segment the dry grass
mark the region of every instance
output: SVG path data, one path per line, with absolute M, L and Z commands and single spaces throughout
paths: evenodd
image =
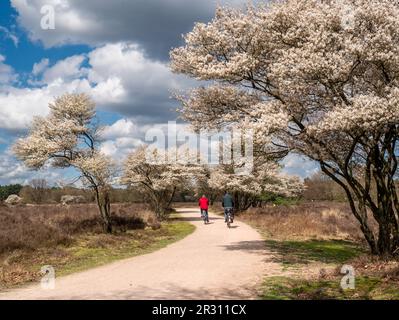
M 399 260 L 388 260 L 372 256 L 363 255 L 351 260 L 351 264 L 357 271 L 360 274 L 371 277 L 377 277 L 381 279 L 386 282 L 396 283 L 399 291 Z M 335 271 L 339 274 L 339 269 Z
M 112 218 L 115 230 L 112 235 L 104 234 L 96 205 L 82 204 L 68 206 L 52 205 L 22 206 L 9 208 L 5 206 L 0 206 L 0 287 L 32 281 L 38 279 L 38 266 L 46 264 L 56 265 L 64 268 L 70 268 L 71 263 L 77 268 L 88 263 L 93 264 L 98 262 L 97 252 L 101 251 L 102 255 L 110 253 L 109 258 L 127 255 L 132 252 L 144 249 L 148 246 L 154 245 L 155 241 L 171 236 L 173 230 L 168 227 L 162 228 L 153 215 L 144 204 L 116 204 L 112 206 Z M 132 244 L 140 246 L 132 248 Z
M 359 242 L 363 242 L 363 236 L 359 228 L 359 224 L 353 216 L 349 207 L 345 204 L 340 203 L 316 202 L 302 203 L 296 205 L 286 206 L 266 206 L 263 208 L 252 208 L 240 215 L 241 219 L 253 225 L 263 231 L 267 237 L 280 240 L 289 239 L 330 239 L 349 240 Z
M 81 204 L 81 205 L 62 206 L 56 205 L 26 206 L 21 206 L 8 208 L 4 206 L 0 207 L 0 257 L 9 252 L 16 250 L 33 250 L 45 247 L 53 247 L 59 245 L 70 245 L 74 240 L 75 236 L 88 233 L 97 234 L 102 233 L 103 231 L 96 205 Z M 112 208 L 112 218 L 116 232 L 125 231 L 131 229 L 143 229 L 147 223 L 154 223 L 155 219 L 145 206 L 137 204 L 132 205 L 126 204 L 114 205 Z
M 332 269 L 328 270 L 323 268 L 319 270 L 319 274 L 310 277 L 298 276 L 294 276 L 270 277 L 265 279 L 263 297 L 265 299 L 304 299 L 308 300 L 319 299 L 371 300 L 399 300 L 399 261 L 394 260 L 388 261 L 366 255 L 362 255 L 351 260 L 347 263 L 354 267 L 355 273 L 355 288 L 351 289 L 343 290 L 340 285 L 343 275 L 341 272 L 341 263 Z
M 358 222 L 353 216 L 348 205 L 343 203 L 327 202 L 310 202 L 287 206 L 269 206 L 262 208 L 253 208 L 239 215 L 239 219 L 245 221 L 259 230 L 266 238 L 265 243 L 268 249 L 273 252 L 276 260 L 292 271 L 289 275 L 275 278 L 266 278 L 263 298 L 268 299 L 399 299 L 399 261 L 395 260 L 386 261 L 369 255 L 367 246 L 360 230 Z M 354 267 L 356 274 L 356 290 L 343 291 L 339 285 L 343 275 L 340 272 L 343 264 L 348 264 Z

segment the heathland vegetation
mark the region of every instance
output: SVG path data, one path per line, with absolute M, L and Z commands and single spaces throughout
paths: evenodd
M 252 208 L 240 216 L 241 219 L 259 230 L 265 239 L 265 247 L 274 253 L 274 260 L 284 265 L 285 274 L 276 276 L 270 275 L 264 279 L 262 298 L 267 299 L 399 299 L 399 261 L 395 259 L 382 259 L 369 254 L 368 247 L 348 204 L 344 202 L 330 201 L 300 201 L 284 205 L 268 205 L 261 208 Z M 355 289 L 344 290 L 341 286 L 341 281 L 344 275 L 341 270 L 345 264 L 353 267 L 355 274 Z M 373 230 L 377 230 L 377 224 L 373 224 Z
M 95 104 L 87 94 L 63 94 L 50 104 L 48 116 L 35 118 L 27 135 L 16 142 L 13 149 L 16 156 L 30 169 L 37 170 L 49 167 L 75 169 L 83 188 L 50 188 L 44 180 L 36 180 L 25 186 L 5 186 L 0 189 L 1 200 L 16 192 L 23 198 L 17 207 L 2 206 L 0 210 L 0 251 L 2 284 L 13 284 L 35 279 L 36 266 L 48 260 L 65 272 L 150 250 L 182 237 L 192 231 L 192 226 L 182 221 L 169 219 L 174 202 L 195 199 L 202 194 L 208 195 L 217 212 L 221 194 L 227 189 L 233 196 L 238 217 L 257 228 L 265 238 L 264 244 L 287 269 L 287 277 L 265 279 L 264 298 L 398 298 L 399 213 L 398 178 L 399 90 L 399 6 L 391 0 L 358 0 L 349 24 L 341 1 L 286 0 L 263 6 L 249 6 L 246 10 L 219 8 L 214 19 L 207 24 L 199 23 L 184 37 L 185 45 L 171 51 L 171 67 L 173 71 L 202 81 L 202 86 L 175 96 L 181 104 L 180 115 L 196 130 L 239 130 L 252 134 L 253 166 L 249 174 L 235 174 L 249 165 L 246 160 L 209 166 L 199 162 L 181 162 L 186 149 L 166 150 L 143 147 L 136 148 L 121 165 L 101 152 L 101 128 L 97 121 Z M 304 180 L 283 174 L 281 162 L 289 154 L 298 154 L 319 164 L 320 172 Z M 337 284 L 340 268 L 344 263 L 354 266 L 358 275 L 359 291 L 342 291 Z M 64 195 L 82 196 L 86 204 L 61 206 L 59 202 Z M 247 147 L 246 142 L 239 140 L 240 146 Z M 350 6 L 354 1 L 343 1 Z
M 42 276 L 41 267 L 45 265 L 51 265 L 57 270 L 57 277 L 121 259 L 150 252 L 165 246 L 184 237 L 195 230 L 193 225 L 178 219 L 171 219 L 166 222 L 159 222 L 146 205 L 129 203 L 114 205 L 111 217 L 113 228 L 113 234 L 104 233 L 102 221 L 96 212 L 96 203 L 92 203 L 63 206 L 51 204 L 33 205 L 22 205 L 14 207 L 0 206 L 0 290 L 28 282 L 40 280 Z
M 4 288 L 40 279 L 40 266 L 49 263 L 57 268 L 57 274 L 62 275 L 154 250 L 184 237 L 195 229 L 189 223 L 175 219 L 168 219 L 160 222 L 151 205 L 145 205 L 146 195 L 133 189 L 110 189 L 112 206 L 111 217 L 114 230 L 112 234 L 104 234 L 101 219 L 96 212 L 95 200 L 90 190 L 69 187 L 63 188 L 48 187 L 46 181 L 32 181 L 31 185 L 23 186 L 19 194 L 23 199 L 23 203 L 12 207 L 4 205 L 0 206 L 1 234 L 0 259 L 1 263 L 0 284 Z M 262 297 L 268 299 L 280 299 L 344 298 L 349 299 L 396 298 L 399 286 L 399 263 L 395 259 L 387 260 L 376 258 L 368 254 L 367 246 L 357 221 L 353 216 L 344 196 L 331 180 L 318 173 L 305 180 L 302 192 L 294 197 L 287 197 L 283 195 L 261 194 L 247 210 L 241 212 L 237 218 L 255 227 L 265 238 L 264 246 L 275 255 L 274 259 L 284 265 L 287 276 L 265 277 Z M 356 290 L 343 291 L 339 285 L 342 275 L 339 270 L 345 263 L 355 267 L 360 287 Z M 195 189 L 177 189 L 172 199 L 171 207 L 196 206 L 192 201 L 197 195 Z M 63 195 L 83 196 L 86 203 L 63 206 L 59 201 Z M 202 184 L 201 192 L 215 192 L 213 210 L 220 212 L 220 191 L 206 190 Z M 35 189 L 35 185 L 45 185 L 45 188 Z

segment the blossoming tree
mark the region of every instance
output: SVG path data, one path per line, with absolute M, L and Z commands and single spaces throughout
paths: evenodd
M 110 206 L 109 189 L 114 172 L 112 161 L 98 150 L 98 128 L 94 122 L 95 114 L 95 104 L 86 94 L 66 94 L 54 100 L 56 101 L 49 105 L 50 111 L 48 117 L 36 117 L 27 136 L 18 140 L 13 148 L 16 155 L 28 168 L 39 169 L 48 164 L 57 168 L 64 168 L 73 167 L 80 173 L 83 183 L 94 191 L 104 227 L 105 232 L 112 232 L 112 226 L 110 218 Z
M 249 175 L 239 175 L 235 173 L 235 168 L 234 164 L 222 164 L 211 170 L 210 178 L 208 182 L 210 188 L 220 192 L 227 191 L 233 194 L 235 205 L 235 209 L 239 211 L 247 210 L 252 205 L 257 204 L 260 198 L 264 194 L 271 194 L 289 197 L 293 197 L 297 196 L 303 191 L 304 187 L 299 178 L 286 175 L 282 173 L 279 166 L 273 161 L 260 161 L 258 160 L 254 167 L 253 172 Z
M 151 205 L 156 214 L 157 218 L 161 220 L 165 218 L 176 191 L 187 186 L 191 186 L 193 181 L 197 175 L 203 175 L 203 167 L 196 164 L 196 156 L 190 155 L 184 150 L 172 148 L 167 150 L 164 150 L 149 146 L 141 146 L 128 156 L 124 168 L 124 173 L 121 182 L 126 185 L 135 187 L 142 191 Z M 190 159 L 194 160 L 193 163 Z
M 319 163 L 322 171 L 343 188 L 353 213 L 356 218 L 373 254 L 392 255 L 399 251 L 399 205 L 395 181 L 397 174 L 397 148 L 399 116 L 399 3 L 387 0 L 285 0 L 258 7 L 249 7 L 245 10 L 219 8 L 213 21 L 207 24 L 198 23 L 185 37 L 186 45 L 171 51 L 171 67 L 175 72 L 185 74 L 200 80 L 213 80 L 211 86 L 195 89 L 184 99 L 182 113 L 195 127 L 221 127 L 234 123 L 262 132 L 269 150 L 277 152 L 294 152 L 302 154 Z M 370 219 L 374 219 L 378 226 L 376 231 L 371 226 Z M 375 197 L 370 191 L 371 187 L 377 190 Z

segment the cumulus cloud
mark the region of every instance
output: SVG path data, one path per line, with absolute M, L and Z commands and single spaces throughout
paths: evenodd
M 242 5 L 248 2 L 244 0 L 150 0 L 136 0 L 132 1 L 118 0 L 111 1 L 107 0 L 21 0 L 11 0 L 12 4 L 17 11 L 19 24 L 28 31 L 31 39 L 35 41 L 40 41 L 47 47 L 59 46 L 67 43 L 78 44 L 87 44 L 97 46 L 109 43 L 127 41 L 136 43 L 143 47 L 148 55 L 163 60 L 167 59 L 170 48 L 181 44 L 181 34 L 191 31 L 195 21 L 205 22 L 210 20 L 214 15 L 216 4 Z M 45 5 L 53 5 L 55 10 L 55 30 L 43 30 L 40 23 L 42 16 L 39 10 Z
M 8 84 L 15 81 L 17 79 L 17 75 L 14 72 L 13 68 L 5 63 L 6 57 L 0 54 L 0 85 Z
M 104 127 L 101 136 L 102 142 L 101 149 L 104 153 L 112 157 L 119 162 L 124 160 L 127 155 L 141 145 L 146 144 L 150 144 L 159 148 L 163 149 L 168 147 L 168 143 L 172 142 L 179 146 L 185 143 L 186 146 L 194 150 L 197 148 L 197 137 L 190 129 L 188 124 L 177 124 L 173 121 L 169 123 L 140 125 L 133 119 L 120 119 L 111 125 Z
M 29 172 L 22 164 L 18 162 L 10 156 L 5 154 L 0 154 L 0 183 L 3 181 L 7 181 L 7 183 L 13 184 L 25 181 L 29 177 Z
M 101 147 L 101 151 L 105 154 L 112 157 L 117 161 L 121 161 L 132 151 L 142 144 L 141 135 L 140 129 L 134 121 L 127 119 L 120 119 L 111 125 L 105 126 L 102 131 L 101 136 L 102 142 Z
M 10 149 L 7 149 L 4 153 L 0 154 L 0 185 L 9 184 L 18 184 L 27 185 L 33 179 L 38 179 L 36 178 L 44 179 L 51 185 L 59 185 L 61 181 L 65 181 L 65 178 L 62 178 L 62 174 L 61 170 L 57 170 L 53 169 L 45 168 L 39 171 L 32 171 L 25 167 L 22 163 L 17 161 L 12 154 Z
M 130 136 L 137 135 L 138 131 L 138 127 L 137 126 L 132 120 L 126 119 L 120 119 L 113 124 L 108 126 L 105 126 L 102 131 L 101 137 L 106 140 L 114 139 L 122 137 L 126 137 Z
M 307 158 L 303 156 L 291 153 L 283 159 L 282 163 L 284 167 L 283 172 L 291 175 L 295 175 L 304 178 L 310 176 L 315 173 L 319 171 L 319 166 L 316 162 L 312 161 Z
M 117 160 L 122 160 L 130 152 L 145 142 L 145 136 L 161 130 L 166 134 L 190 135 L 188 128 L 179 125 L 168 134 L 166 125 L 167 121 L 176 119 L 176 102 L 170 98 L 171 92 L 197 86 L 194 81 L 171 73 L 167 64 L 169 50 L 182 43 L 181 34 L 189 32 L 197 21 L 205 22 L 213 18 L 217 3 L 238 6 L 246 4 L 248 0 L 136 0 L 132 1 L 118 0 L 10 0 L 18 15 L 18 24 L 27 31 L 31 40 L 41 42 L 46 48 L 71 44 L 88 44 L 93 48 L 88 53 L 71 56 L 59 61 L 51 61 L 44 57 L 33 65 L 29 80 L 32 87 L 15 86 L 14 83 L 18 78 L 12 67 L 5 63 L 5 57 L 0 54 L 0 129 L 17 132 L 25 131 L 34 116 L 45 116 L 48 112 L 48 105 L 55 97 L 67 92 L 86 92 L 94 98 L 100 110 L 117 113 L 125 118 L 105 127 L 102 134 L 101 150 Z M 20 164 L 7 152 L 0 155 L 0 182 L 25 182 L 32 178 L 33 173 Z M 303 177 L 311 174 L 317 170 L 317 165 L 299 156 L 289 155 L 283 162 L 287 173 L 298 174 Z M 43 5 L 53 5 L 55 9 L 55 30 L 41 30 L 40 21 L 42 17 L 40 10 Z M 0 27 L 0 31 L 18 45 L 18 38 L 11 38 L 12 33 Z
M 127 43 L 116 43 L 102 46 L 94 49 L 86 55 L 75 55 L 51 64 L 46 58 L 38 62 L 33 67 L 34 82 L 37 86 L 33 88 L 6 86 L 0 87 L 0 128 L 11 130 L 24 130 L 35 115 L 44 116 L 48 111 L 48 103 L 58 96 L 66 92 L 85 92 L 91 95 L 96 102 L 100 110 L 116 112 L 125 117 L 133 117 L 142 124 L 148 123 L 161 122 L 176 118 L 176 102 L 170 98 L 171 91 L 182 89 L 194 83 L 183 76 L 172 74 L 166 64 L 146 58 L 141 50 L 135 45 Z
M 126 116 L 139 118 L 146 123 L 150 120 L 154 122 L 164 121 L 175 118 L 176 114 L 172 112 L 176 107 L 176 102 L 170 99 L 171 91 L 182 89 L 193 83 L 192 81 L 182 76 L 172 74 L 166 64 L 161 62 L 146 58 L 144 54 L 136 45 L 127 43 L 117 43 L 115 44 L 109 44 L 94 50 L 88 54 L 89 62 L 91 67 L 88 73 L 88 77 L 89 81 L 97 85 L 99 90 L 103 86 L 115 86 L 120 90 L 116 92 L 115 88 L 104 91 L 118 93 L 119 100 L 114 98 L 115 102 L 109 105 L 104 107 L 110 110 L 118 112 Z
M 85 76 L 87 71 L 86 69 L 81 67 L 86 58 L 84 55 L 76 55 L 67 58 L 58 62 L 53 66 L 49 68 L 44 68 L 43 73 L 43 80 L 46 84 L 50 84 L 57 80 L 62 80 L 63 82 L 67 82 L 76 79 L 78 79 Z
M 32 120 L 34 116 L 45 116 L 48 112 L 48 104 L 57 96 L 59 96 L 66 92 L 86 92 L 90 91 L 90 83 L 86 80 L 74 80 L 68 83 L 64 83 L 61 79 L 40 88 L 26 88 L 12 87 L 8 86 L 0 88 L 0 128 L 6 129 L 10 131 L 21 131 L 26 129 Z
M 32 74 L 35 76 L 37 76 L 41 74 L 46 70 L 49 65 L 49 59 L 45 58 L 39 62 L 34 64 L 32 71 Z

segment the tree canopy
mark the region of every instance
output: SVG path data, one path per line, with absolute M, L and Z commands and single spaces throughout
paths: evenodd
M 398 253 L 399 243 L 399 205 L 395 183 L 397 168 L 399 112 L 399 3 L 387 0 L 340 0 L 318 1 L 284 0 L 261 6 L 249 6 L 246 10 L 219 8 L 214 19 L 207 24 L 197 23 L 192 31 L 185 36 L 185 45 L 171 52 L 171 67 L 173 71 L 201 80 L 213 81 L 209 85 L 197 88 L 178 98 L 182 101 L 182 116 L 196 127 L 220 128 L 235 124 L 254 130 L 258 147 L 269 153 L 283 156 L 289 152 L 299 153 L 319 163 L 322 171 L 343 188 L 353 212 L 373 253 L 382 255 Z M 378 225 L 377 233 L 371 229 L 369 211 Z M 377 191 L 374 197 L 370 191 L 373 185 Z

